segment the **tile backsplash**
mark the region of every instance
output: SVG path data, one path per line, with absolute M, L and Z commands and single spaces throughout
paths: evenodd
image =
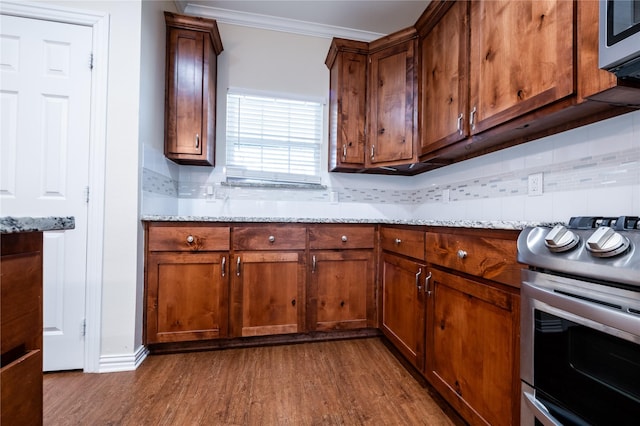
M 175 212 L 150 211 L 145 207 L 144 197 L 165 197 L 178 200 L 178 214 L 217 215 L 230 204 L 239 203 L 260 216 L 272 216 L 269 206 L 285 211 L 300 211 L 300 202 L 314 205 L 313 209 L 304 209 L 310 216 L 338 214 L 344 216 L 362 214 L 362 209 L 355 204 L 367 205 L 378 214 L 381 206 L 385 206 L 383 215 L 416 216 L 421 218 L 454 219 L 561 220 L 573 215 L 592 214 L 640 214 L 640 115 L 639 111 L 445 167 L 413 177 L 389 177 L 327 173 L 322 182 L 329 182 L 319 189 L 278 189 L 259 187 L 233 187 L 221 182 L 225 178 L 220 169 L 188 168 L 187 172 L 180 171 L 177 179 L 168 175 L 166 167 L 162 172 L 153 171 L 154 160 L 148 168 L 146 151 L 143 173 L 143 214 L 175 214 Z M 542 173 L 542 196 L 529 196 L 528 191 L 529 175 Z M 591 213 L 582 210 L 597 210 L 598 198 L 606 203 L 603 209 L 620 208 L 618 213 Z M 260 211 L 250 207 L 252 203 L 261 206 Z M 578 198 L 577 203 L 566 202 Z M 579 211 L 571 211 L 572 204 Z

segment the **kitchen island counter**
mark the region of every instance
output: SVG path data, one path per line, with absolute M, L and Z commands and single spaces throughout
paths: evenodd
M 19 217 L 5 216 L 0 218 L 0 234 L 9 234 L 25 232 L 38 232 L 75 229 L 75 219 L 73 216 L 63 217 Z

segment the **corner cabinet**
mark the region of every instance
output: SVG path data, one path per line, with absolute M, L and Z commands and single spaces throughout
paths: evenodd
M 250 226 L 233 227 L 234 263 L 232 277 L 231 306 L 231 328 L 233 337 L 240 337 L 298 333 L 305 331 L 305 263 L 306 227 L 298 225 L 262 225 Z
M 415 55 L 417 36 L 415 28 L 410 28 L 370 43 L 368 102 L 369 103 L 366 167 L 386 167 L 409 164 L 417 162 L 417 154 L 414 144 L 417 139 L 417 109 L 415 105 L 417 98 L 417 84 L 416 75 L 417 63 Z
M 315 225 L 308 228 L 310 257 L 307 317 L 310 331 L 324 331 L 369 328 L 376 328 L 375 279 L 375 226 L 371 225 Z
M 381 295 L 381 328 L 383 333 L 411 364 L 422 371 L 424 365 L 425 325 L 424 285 L 427 269 L 424 260 L 424 231 L 384 226 L 380 230 L 380 243 L 382 251 L 380 263 Z
M 519 351 L 519 331 L 520 309 L 519 285 L 521 265 L 516 262 L 516 242 L 517 232 L 455 229 L 449 232 L 440 229 L 425 233 L 429 280 L 426 284 L 426 347 L 425 376 L 441 394 L 471 425 L 518 425 L 520 412 Z
M 193 341 L 226 337 L 228 333 L 229 241 L 229 226 L 214 227 L 201 225 L 178 226 L 148 223 L 146 237 L 147 254 L 145 271 L 146 277 L 145 297 L 146 303 L 145 316 L 145 342 L 148 344 Z
M 179 15 L 165 11 L 166 31 L 166 79 L 165 102 L 165 156 L 178 164 L 215 166 L 216 81 L 217 77 L 217 57 L 223 49 L 216 21 L 209 19 Z

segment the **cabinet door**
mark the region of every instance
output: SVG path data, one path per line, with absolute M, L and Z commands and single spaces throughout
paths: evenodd
M 349 52 L 340 52 L 330 70 L 329 138 L 330 150 L 330 167 L 331 171 L 343 168 L 362 168 L 364 164 L 365 149 L 366 79 L 366 65 L 367 55 Z
M 433 269 L 430 282 L 428 308 L 426 373 L 431 382 L 452 405 L 472 424 L 512 425 L 519 424 L 519 296 L 482 283 Z
M 311 266 L 308 311 L 309 325 L 312 330 L 326 331 L 330 330 L 375 327 L 374 259 L 372 250 L 346 250 L 342 251 L 311 251 Z
M 187 341 L 218 338 L 227 336 L 228 320 L 228 268 L 226 264 L 228 257 L 226 253 L 173 253 L 150 253 L 147 263 L 147 280 L 146 343 L 153 343 Z
M 180 29 L 169 29 L 168 46 L 168 80 L 167 121 L 167 128 L 168 136 L 166 149 L 169 154 L 185 154 L 200 155 L 202 151 L 202 142 L 203 130 L 202 126 L 203 110 L 203 69 L 204 63 L 205 33 Z
M 389 253 L 383 253 L 381 269 L 382 277 L 382 332 L 411 363 L 421 370 L 424 364 L 424 333 L 425 329 L 424 310 L 424 293 L 423 286 L 425 274 L 425 265 L 417 262 L 405 259 Z
M 468 10 L 469 1 L 454 2 L 445 15 L 426 36 L 420 40 L 421 73 L 420 78 L 420 122 L 421 156 L 461 140 L 468 136 L 468 94 L 469 76 L 468 72 L 469 42 Z
M 521 1 L 499 0 L 479 0 L 471 2 L 470 21 L 471 32 L 470 63 L 470 107 L 471 133 L 475 134 L 571 95 L 574 91 L 574 30 L 574 2 L 561 0 L 526 0 Z
M 414 158 L 413 135 L 414 128 L 415 76 L 415 41 L 413 39 L 377 52 L 370 55 L 370 106 L 368 141 L 367 165 L 375 167 L 389 165 L 406 164 Z
M 302 332 L 304 328 L 305 285 L 304 257 L 301 252 L 262 252 L 245 252 L 237 253 L 234 268 L 232 299 L 232 330 L 234 336 L 249 336 L 282 334 Z

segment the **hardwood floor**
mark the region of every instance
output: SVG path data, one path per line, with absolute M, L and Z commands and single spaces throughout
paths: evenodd
M 79 372 L 47 373 L 44 377 L 44 425 L 395 425 L 454 425 L 453 421 L 446 415 L 424 387 L 407 372 L 379 338 L 362 339 L 149 356 L 136 371 L 104 374 L 86 374 Z

